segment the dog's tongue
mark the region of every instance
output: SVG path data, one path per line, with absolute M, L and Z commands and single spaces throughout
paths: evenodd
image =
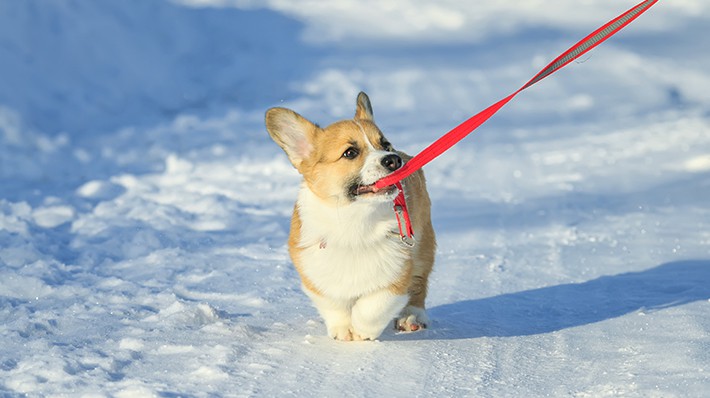
M 382 188 L 378 188 L 374 183 L 369 185 L 360 185 L 354 190 L 355 195 L 374 194 L 381 192 L 388 193 L 391 189 L 395 189 L 393 185 L 386 186 Z
M 375 186 L 373 183 L 372 185 L 358 186 L 356 193 L 359 195 L 370 193 L 376 193 L 381 190 Z

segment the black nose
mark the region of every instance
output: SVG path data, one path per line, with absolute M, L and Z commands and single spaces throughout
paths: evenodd
M 381 163 L 383 167 L 390 171 L 394 171 L 398 169 L 402 166 L 402 160 L 399 155 L 394 154 L 390 154 L 384 157 L 383 156 Z

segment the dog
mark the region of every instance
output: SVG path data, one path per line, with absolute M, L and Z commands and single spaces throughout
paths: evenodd
M 368 96 L 361 91 L 357 97 L 355 118 L 336 122 L 323 129 L 288 108 L 270 108 L 265 115 L 266 128 L 271 137 L 285 152 L 292 164 L 303 177 L 292 215 L 288 245 L 290 257 L 301 279 L 303 291 L 309 296 L 326 325 L 328 336 L 341 341 L 376 340 L 393 320 L 395 329 L 406 333 L 426 328 L 429 322 L 425 309 L 428 279 L 433 267 L 436 245 L 434 230 L 431 221 L 431 205 L 423 172 L 419 170 L 402 181 L 414 235 L 412 245 L 400 237 L 399 223 L 393 210 L 393 201 L 399 192 L 395 185 L 379 189 L 372 184 L 399 168 L 412 157 L 394 149 L 374 122 L 372 107 Z

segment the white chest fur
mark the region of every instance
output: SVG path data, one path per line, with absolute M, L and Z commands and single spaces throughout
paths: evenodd
M 392 201 L 359 201 L 335 207 L 325 204 L 306 187 L 302 186 L 297 203 L 302 225 L 299 246 L 303 248 L 301 255 L 302 270 L 321 292 L 327 296 L 340 299 L 350 300 L 386 287 L 397 281 L 403 274 L 410 249 L 402 244 L 397 238 L 393 239 L 392 232 L 397 230 L 397 225 L 392 209 Z

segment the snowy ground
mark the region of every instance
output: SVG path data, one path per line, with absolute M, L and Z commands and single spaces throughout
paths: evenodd
M 702 397 L 710 390 L 710 53 L 702 48 L 710 32 L 710 1 L 662 1 L 623 32 L 561 72 L 520 95 L 474 135 L 426 167 L 439 246 L 428 302 L 433 326 L 414 335 L 388 332 L 377 342 L 343 343 L 328 340 L 320 319 L 301 290 L 285 248 L 289 218 L 299 179 L 280 149 L 268 139 L 261 120 L 268 106 L 288 106 L 322 124 L 352 116 L 356 92 L 366 90 L 373 102 L 376 119 L 394 145 L 413 154 L 464 119 L 518 88 L 558 53 L 606 21 L 634 5 L 634 1 L 460 2 L 301 1 L 195 0 L 56 1 L 0 1 L 0 395 L 135 396 L 447 396 Z

